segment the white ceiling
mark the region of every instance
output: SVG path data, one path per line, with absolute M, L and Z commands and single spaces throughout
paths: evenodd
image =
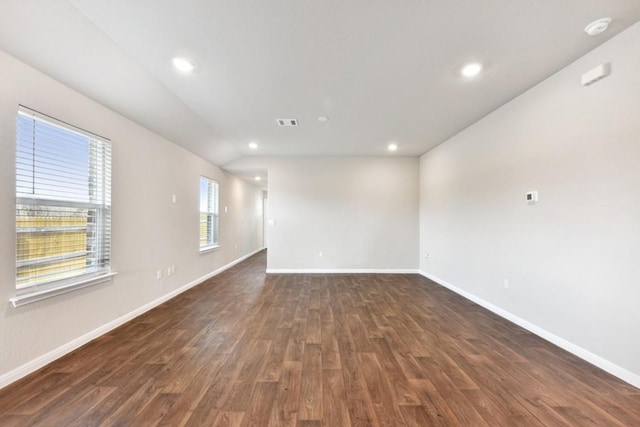
M 331 0 L 313 1 L 291 0 L 3 0 L 0 18 L 0 48 L 96 100 L 220 166 L 242 156 L 320 155 L 324 156 L 385 155 L 387 142 L 396 141 L 400 147 L 394 155 L 417 156 L 442 142 L 640 19 L 640 0 Z M 582 31 L 586 24 L 605 15 L 615 19 L 608 33 L 591 38 Z M 484 63 L 484 73 L 468 81 L 460 75 L 460 68 L 471 60 Z M 197 66 L 191 75 L 180 74 L 171 65 L 172 57 L 189 57 Z M 300 127 L 277 128 L 275 118 L 298 118 Z M 258 141 L 259 150 L 249 150 L 249 141 Z M 318 122 L 318 116 L 330 117 L 327 123 Z

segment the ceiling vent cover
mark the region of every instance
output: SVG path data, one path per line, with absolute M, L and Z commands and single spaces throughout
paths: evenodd
M 290 127 L 293 126 L 298 126 L 298 122 L 297 119 L 276 119 L 278 126 Z

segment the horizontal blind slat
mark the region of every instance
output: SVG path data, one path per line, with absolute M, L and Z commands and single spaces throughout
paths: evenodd
M 110 243 L 110 207 L 111 151 L 109 141 L 48 118 L 46 119 L 21 107 L 17 122 L 16 153 L 16 228 L 17 272 L 16 283 L 19 289 L 39 287 L 65 279 L 109 270 L 111 250 Z

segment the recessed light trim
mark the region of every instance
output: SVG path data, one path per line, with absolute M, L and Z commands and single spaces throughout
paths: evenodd
M 469 78 L 477 76 L 482 71 L 483 67 L 483 65 L 479 63 L 472 63 L 465 65 L 461 70 L 461 74 L 464 76 Z
M 600 34 L 607 30 L 609 26 L 613 19 L 606 17 L 594 21 L 587 25 L 584 30 L 587 34 L 591 36 L 595 36 Z
M 321 122 L 326 122 L 330 119 L 329 118 L 325 116 L 322 116 L 317 119 Z
M 255 150 L 258 148 L 258 144 L 255 142 L 250 142 L 248 145 L 250 149 Z
M 172 62 L 175 68 L 182 72 L 187 73 L 192 71 L 195 67 L 192 62 L 184 58 L 180 57 L 176 57 L 172 59 Z
M 255 176 L 254 179 L 256 181 L 261 181 L 262 178 L 259 176 Z
M 398 149 L 398 145 L 395 143 L 390 143 L 389 145 L 388 143 L 387 149 L 392 152 L 396 151 Z

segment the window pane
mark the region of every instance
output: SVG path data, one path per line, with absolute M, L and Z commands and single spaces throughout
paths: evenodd
M 208 196 L 208 192 L 209 184 L 207 179 L 201 176 L 200 181 L 200 211 L 203 212 L 207 212 Z
M 94 138 L 54 119 L 47 119 L 32 111 L 21 107 L 17 122 L 16 189 L 16 284 L 19 289 L 54 284 L 63 279 L 109 271 L 110 259 L 110 200 L 111 160 L 110 143 L 106 140 Z
M 18 196 L 28 196 L 60 200 L 89 201 L 89 170 L 90 166 L 89 137 L 67 131 L 60 127 L 23 115 L 18 115 L 18 132 L 17 155 L 18 159 L 17 190 Z
M 199 225 L 200 235 L 200 247 L 203 248 L 218 245 L 218 183 L 205 177 L 200 177 L 200 221 Z

